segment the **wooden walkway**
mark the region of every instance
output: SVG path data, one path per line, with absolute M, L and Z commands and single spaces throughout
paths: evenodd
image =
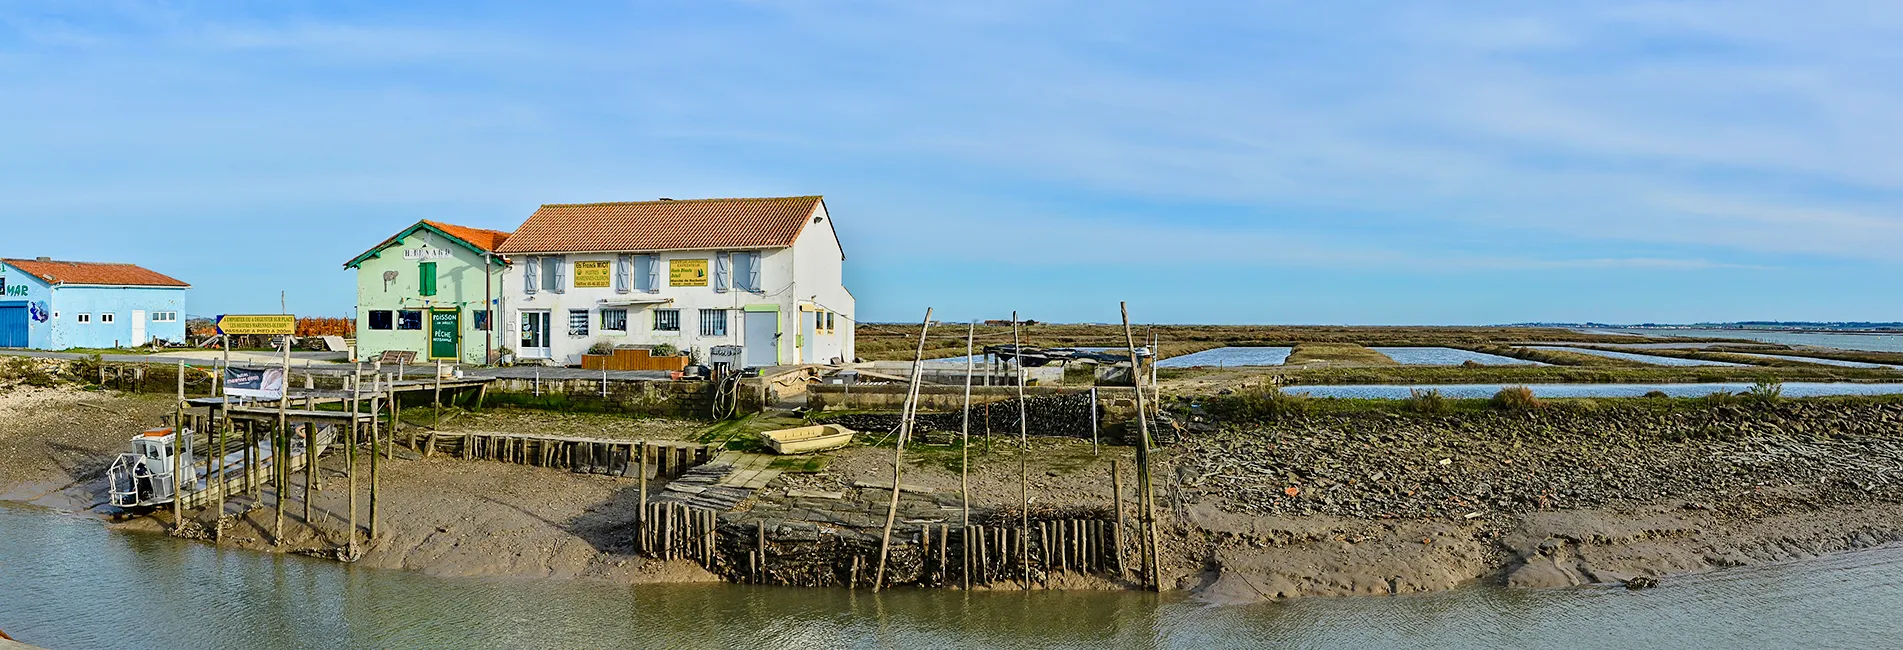
M 781 474 L 781 470 L 770 468 L 775 456 L 726 451 L 705 464 L 691 470 L 667 485 L 657 497 L 655 501 L 681 503 L 696 508 L 718 511 L 730 510 L 747 500 Z

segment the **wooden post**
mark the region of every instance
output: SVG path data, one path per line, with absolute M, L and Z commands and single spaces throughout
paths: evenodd
M 645 531 L 648 524 L 647 518 L 648 506 L 648 480 L 646 468 L 648 463 L 649 451 L 647 442 L 643 441 L 639 444 L 640 460 L 640 466 L 637 473 L 637 478 L 639 486 L 640 510 L 638 511 L 637 526 L 638 530 Z M 645 552 L 651 551 L 646 545 L 646 535 L 638 535 L 638 550 Z
M 1093 385 L 1090 390 L 1089 395 L 1089 402 L 1093 456 L 1097 456 L 1100 454 L 1099 445 L 1099 436 L 1098 431 L 1099 427 L 1098 416 L 1098 394 L 1097 387 Z
M 282 372 L 280 396 L 278 400 L 278 436 L 280 447 L 274 444 L 273 466 L 277 469 L 276 502 L 273 539 L 274 545 L 282 544 L 282 533 L 284 498 L 289 479 L 288 473 L 290 449 L 290 436 L 287 423 L 287 409 L 290 396 L 289 387 L 290 336 L 282 337 Z
M 872 589 L 876 593 L 881 589 L 890 548 L 892 530 L 894 526 L 901 492 L 902 455 L 910 434 L 922 377 L 923 361 L 922 357 L 931 321 L 932 309 L 927 307 L 916 352 L 894 454 L 891 496 L 882 534 L 880 552 Z
M 970 526 L 969 451 L 970 410 L 974 367 L 975 325 L 977 319 L 973 319 L 968 326 L 967 363 L 967 372 L 965 377 L 961 424 L 961 456 L 960 479 L 962 516 L 961 525 Z
M 1022 359 L 1022 344 L 1020 336 L 1020 324 L 1017 313 L 1013 310 L 1012 317 L 1014 353 L 1016 357 L 1017 392 L 1020 414 L 1020 441 L 1019 458 L 1021 505 L 1021 517 L 1020 536 L 1025 541 L 1029 540 L 1028 454 L 1028 409 L 1025 394 L 1025 371 Z M 1028 544 L 1020 543 L 1020 559 L 1024 589 L 1029 590 L 1029 565 Z
M 1155 522 L 1154 497 L 1150 463 L 1150 436 L 1148 428 L 1144 390 L 1140 379 L 1141 367 L 1128 317 L 1127 303 L 1120 303 L 1120 309 L 1132 366 L 1131 375 L 1136 400 L 1140 438 L 1137 453 L 1137 464 L 1141 535 L 1139 541 L 1146 584 L 1153 590 L 1160 591 L 1160 560 L 1157 556 L 1157 532 Z
M 1114 506 L 1114 516 L 1111 534 L 1111 539 L 1119 577 L 1127 577 L 1122 533 L 1124 517 L 1123 494 L 1123 483 L 1120 468 L 1120 460 L 1113 459 L 1111 465 Z
M 222 541 L 222 517 L 225 511 L 225 505 L 229 488 L 227 472 L 226 453 L 229 432 L 231 428 L 231 423 L 228 415 L 223 408 L 216 409 L 219 431 L 216 452 L 218 456 L 218 466 L 217 473 L 219 485 L 218 518 L 214 520 L 214 541 Z
M 378 507 L 380 474 L 380 455 L 381 435 L 379 431 L 378 423 L 381 413 L 379 401 L 382 396 L 381 376 L 379 373 L 373 380 L 373 386 L 370 404 L 370 467 L 371 465 L 369 496 L 369 528 L 367 542 L 374 545 L 379 529 L 378 525 L 379 517 Z

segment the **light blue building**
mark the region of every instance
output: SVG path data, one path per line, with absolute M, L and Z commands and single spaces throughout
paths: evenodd
M 135 265 L 125 264 L 57 261 L 42 257 L 34 260 L 0 259 L 0 348 L 60 349 L 134 347 L 156 340 L 184 343 L 186 334 L 184 315 L 187 283 Z

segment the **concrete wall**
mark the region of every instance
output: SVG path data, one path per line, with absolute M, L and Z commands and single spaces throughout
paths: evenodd
M 376 256 L 363 260 L 356 270 L 357 290 L 357 350 L 360 358 L 371 358 L 388 350 L 405 350 L 415 352 L 419 360 L 429 360 L 430 311 L 457 311 L 461 322 L 458 362 L 483 365 L 486 333 L 476 328 L 474 312 L 484 309 L 483 259 L 480 254 L 440 234 L 424 229 L 419 230 L 385 247 Z M 374 310 L 414 310 L 423 312 L 422 328 L 417 330 L 394 329 L 400 320 L 392 314 L 392 330 L 374 330 L 370 328 L 369 313 Z M 420 265 L 423 261 L 435 262 L 437 269 L 437 294 L 423 297 L 419 291 Z M 404 251 L 411 249 L 447 250 L 449 257 L 426 260 L 404 258 Z M 495 277 L 494 297 L 501 298 L 503 271 L 498 261 L 491 274 Z M 503 330 L 497 332 L 494 344 L 497 348 L 513 345 Z M 386 272 L 395 272 L 395 280 L 384 281 Z
M 55 330 L 59 328 L 59 319 L 51 317 L 52 293 L 49 285 L 36 277 L 14 268 L 4 263 L 0 263 L 0 277 L 4 277 L 7 289 L 4 294 L 0 294 L 0 303 L 29 307 L 28 334 L 28 347 L 43 349 L 56 349 L 53 344 Z M 32 303 L 37 303 L 41 314 L 46 316 L 45 320 L 32 319 Z
M 822 210 L 815 212 L 823 221 L 809 224 L 791 248 L 760 250 L 760 291 L 718 289 L 712 279 L 716 256 L 745 251 L 717 250 L 655 252 L 660 282 L 650 291 L 618 291 L 611 277 L 620 252 L 537 255 L 543 265 L 557 259 L 565 268 L 563 288 L 540 286 L 532 294 L 526 291 L 527 254 L 515 255 L 504 280 L 505 332 L 520 332 L 523 311 L 550 311 L 553 328 L 550 359 L 561 365 L 579 365 L 581 355 L 595 343 L 648 346 L 666 344 L 693 352 L 705 363 L 709 347 L 721 345 L 744 345 L 746 338 L 744 308 L 770 308 L 779 314 L 779 340 L 775 356 L 779 364 L 800 363 L 799 341 L 802 310 L 827 309 L 836 312 L 834 331 L 818 337 L 815 355 L 820 361 L 853 355 L 851 326 L 857 306 L 842 284 L 842 258 L 829 216 Z M 674 260 L 708 260 L 710 278 L 706 286 L 671 286 L 668 269 Z M 575 287 L 574 263 L 582 261 L 608 262 L 611 273 L 609 287 Z M 728 314 L 726 335 L 701 336 L 701 310 L 724 310 Z M 629 326 L 625 332 L 601 330 L 602 309 L 627 309 Z M 679 332 L 654 330 L 654 311 L 669 308 L 680 311 Z M 589 327 L 586 335 L 571 335 L 568 325 L 571 311 L 587 311 Z M 632 299 L 666 300 L 657 304 L 615 304 Z M 509 346 L 520 351 L 519 340 Z
M 133 347 L 155 338 L 176 342 L 185 341 L 186 289 L 173 287 L 132 287 L 73 285 L 60 285 L 51 289 L 50 309 L 59 316 L 49 319 L 50 340 L 45 349 Z M 145 341 L 135 340 L 135 310 L 143 312 Z M 152 322 L 153 312 L 171 312 L 178 316 L 168 322 Z M 78 314 L 89 314 L 89 323 L 78 323 Z M 112 322 L 104 322 L 104 314 L 112 314 Z

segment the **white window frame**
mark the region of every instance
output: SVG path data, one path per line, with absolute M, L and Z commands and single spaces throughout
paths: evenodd
M 590 335 L 592 314 L 587 309 L 569 309 L 568 314 L 567 330 L 570 337 L 584 338 Z M 576 327 L 576 323 L 580 323 L 580 328 Z M 576 315 L 580 316 L 579 321 Z
M 85 313 L 84 312 L 75 314 L 75 323 L 88 324 L 92 322 L 90 313 Z
M 669 309 L 656 309 L 652 310 L 653 314 L 651 321 L 652 331 L 657 333 L 678 334 L 681 332 L 681 310 L 677 308 L 671 308 Z M 660 327 L 662 313 L 673 313 L 673 329 L 663 329 Z
M 115 322 L 114 312 L 101 312 L 99 322 L 102 324 L 109 324 Z
M 603 308 L 598 311 L 601 332 L 606 335 L 624 335 L 628 333 L 628 324 L 629 310 L 625 308 Z M 609 327 L 608 315 L 615 312 L 620 312 L 620 328 Z

